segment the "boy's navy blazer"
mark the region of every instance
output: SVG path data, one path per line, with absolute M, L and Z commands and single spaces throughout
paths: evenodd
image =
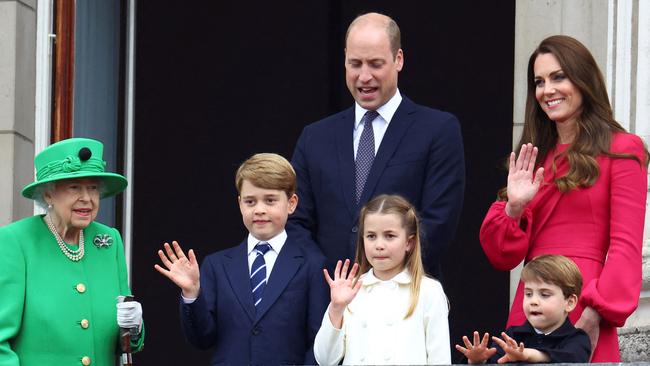
M 591 355 L 591 345 L 590 340 L 586 332 L 579 328 L 575 328 L 567 316 L 562 326 L 547 335 L 538 334 L 528 320 L 521 326 L 514 326 L 510 327 L 506 330 L 506 334 L 511 337 L 519 343 L 524 343 L 525 347 L 535 349 L 545 353 L 549 356 L 550 360 L 548 363 L 588 363 Z M 504 351 L 496 342 L 492 341 L 490 346 L 496 348 L 497 352 L 489 359 L 487 363 L 496 364 L 499 358 L 505 355 Z
M 353 144 L 353 132 L 355 117 L 354 106 L 305 127 L 297 143 L 291 162 L 297 172 L 299 205 L 287 224 L 288 232 L 306 236 L 316 241 L 328 260 L 327 267 L 332 269 L 338 259 L 354 258 L 357 236 L 357 223 L 361 206 L 379 194 L 400 194 L 415 206 L 421 219 L 422 246 L 425 257 L 425 268 L 434 276 L 440 276 L 438 264 L 442 252 L 452 241 L 462 206 L 465 179 L 464 153 L 459 121 L 452 114 L 416 104 L 404 96 L 389 124 L 378 150 L 358 205 L 355 198 L 355 166 Z
M 191 344 L 202 349 L 214 347 L 213 365 L 228 364 L 315 364 L 313 353 L 313 342 L 329 302 L 329 290 L 322 274 L 325 258 L 313 243 L 294 240 L 290 234 L 276 259 L 261 301 L 256 311 L 253 300 L 249 276 L 247 240 L 238 246 L 214 253 L 206 257 L 201 266 L 201 289 L 199 297 L 192 304 L 180 304 L 182 326 L 186 337 Z

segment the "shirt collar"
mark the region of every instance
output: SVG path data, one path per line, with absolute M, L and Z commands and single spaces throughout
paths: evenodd
M 384 281 L 376 277 L 372 268 L 360 277 L 362 281 L 362 286 L 370 286 L 378 283 L 385 282 L 394 282 L 401 285 L 405 285 L 411 283 L 411 276 L 406 268 L 401 272 L 394 276 L 392 279 Z
M 389 124 L 392 118 L 400 104 L 402 100 L 402 96 L 397 88 L 395 95 L 390 99 L 383 105 L 376 110 L 386 123 Z M 356 130 L 359 126 L 363 117 L 368 110 L 363 108 L 357 103 L 355 101 L 355 122 L 354 129 Z
M 279 253 L 287 239 L 287 235 L 286 230 L 281 230 L 283 231 L 269 240 L 266 241 L 276 253 Z M 257 244 L 262 241 L 256 238 L 250 233 L 248 234 L 247 242 L 248 254 L 251 254 Z

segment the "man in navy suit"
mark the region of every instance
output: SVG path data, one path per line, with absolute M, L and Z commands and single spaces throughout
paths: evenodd
M 166 244 L 158 253 L 165 268 L 155 265 L 156 269 L 180 287 L 182 291 L 180 310 L 183 330 L 190 343 L 201 349 L 214 348 L 213 365 L 227 364 L 244 365 L 314 364 L 313 343 L 329 301 L 329 291 L 322 274 L 325 258 L 315 244 L 287 234 L 284 228 L 288 217 L 295 209 L 298 202 L 295 172 L 287 160 L 276 154 L 256 154 L 241 165 L 236 176 L 239 204 L 244 224 L 249 232 L 248 238 L 238 246 L 211 254 L 204 259 L 200 271 L 193 249 L 186 256 L 178 243 Z
M 346 36 L 345 60 L 346 84 L 356 103 L 350 108 L 307 126 L 298 140 L 292 160 L 298 179 L 298 194 L 302 202 L 288 223 L 288 231 L 314 239 L 327 258 L 327 267 L 332 269 L 338 259 L 353 258 L 360 207 L 374 196 L 385 193 L 402 195 L 417 207 L 422 223 L 422 238 L 425 266 L 430 275 L 439 276 L 439 259 L 443 250 L 453 239 L 462 205 L 465 178 L 463 145 L 458 120 L 448 113 L 418 105 L 401 94 L 397 87 L 398 74 L 404 65 L 404 56 L 400 43 L 400 32 L 396 22 L 383 14 L 369 13 L 358 17 L 350 24 Z M 367 111 L 371 121 L 365 123 Z

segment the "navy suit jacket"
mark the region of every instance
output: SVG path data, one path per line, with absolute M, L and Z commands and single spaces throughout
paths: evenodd
M 201 289 L 199 297 L 192 304 L 184 304 L 182 300 L 180 305 L 182 326 L 185 336 L 191 344 L 202 349 L 215 347 L 212 365 L 230 364 L 239 365 L 274 364 L 316 364 L 313 354 L 313 342 L 329 302 L 329 290 L 322 274 L 325 258 L 313 243 L 296 240 L 290 234 L 277 258 L 267 283 L 262 300 L 256 311 L 253 301 L 249 275 L 248 254 L 246 241 L 235 247 L 214 253 L 205 258 L 201 267 Z
M 418 105 L 404 97 L 389 124 L 378 150 L 358 206 L 355 201 L 355 168 L 353 147 L 354 107 L 348 109 L 305 127 L 297 143 L 292 160 L 298 181 L 298 194 L 300 202 L 295 213 L 289 218 L 288 231 L 301 235 L 306 235 L 316 242 L 327 258 L 327 268 L 333 268 L 337 259 L 354 258 L 357 236 L 357 225 L 360 208 L 373 197 L 382 194 L 399 194 L 409 200 L 417 209 L 421 219 L 421 235 L 425 267 L 430 274 L 439 277 L 439 258 L 443 249 L 450 243 L 455 232 L 462 205 L 465 177 L 463 144 L 458 121 L 452 114 Z
M 567 316 L 563 325 L 554 331 L 547 335 L 536 333 L 531 324 L 527 321 L 521 326 L 514 326 L 507 329 L 506 334 L 511 337 L 519 343 L 523 342 L 526 348 L 536 349 L 547 354 L 550 359 L 549 363 L 588 363 L 591 355 L 591 344 L 588 335 L 581 329 L 575 328 Z M 504 351 L 496 342 L 492 342 L 491 347 L 495 347 L 498 351 L 486 362 L 496 364 L 499 358 L 505 355 Z

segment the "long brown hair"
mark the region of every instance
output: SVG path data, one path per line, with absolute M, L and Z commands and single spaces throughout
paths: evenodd
M 582 111 L 577 121 L 574 140 L 566 151 L 555 156 L 552 168 L 555 172 L 555 161 L 564 156 L 568 159 L 569 169 L 565 175 L 556 178 L 554 182 L 560 192 L 566 192 L 579 187 L 589 187 L 595 184 L 600 172 L 596 157 L 601 154 L 611 157 L 637 160 L 641 164 L 648 164 L 648 152 L 645 148 L 645 158 L 642 163 L 634 154 L 618 154 L 609 152 L 612 133 L 626 131 L 614 118 L 603 76 L 590 52 L 582 43 L 571 37 L 563 35 L 556 35 L 544 39 L 529 58 L 527 73 L 527 95 L 523 133 L 515 151 L 519 151 L 523 144 L 531 143 L 539 149 L 537 164 L 541 165 L 545 160 L 547 155 L 557 144 L 558 136 L 555 124 L 541 108 L 536 98 L 536 87 L 534 69 L 534 63 L 540 54 L 552 54 L 558 61 L 564 74 L 582 94 Z M 505 198 L 505 190 L 501 190 L 499 198 Z
M 419 219 L 413 206 L 404 198 L 398 195 L 388 195 L 384 194 L 376 197 L 370 201 L 362 208 L 359 219 L 356 255 L 355 261 L 359 264 L 360 269 L 357 277 L 369 270 L 372 266 L 366 256 L 364 245 L 365 219 L 368 214 L 395 214 L 402 218 L 402 225 L 406 232 L 407 238 L 413 238 L 413 245 L 411 250 L 407 251 L 404 261 L 404 266 L 408 270 L 411 277 L 410 292 L 410 300 L 409 307 L 404 319 L 408 318 L 413 314 L 418 302 L 421 282 L 425 274 L 424 268 L 422 263 L 420 239 Z

